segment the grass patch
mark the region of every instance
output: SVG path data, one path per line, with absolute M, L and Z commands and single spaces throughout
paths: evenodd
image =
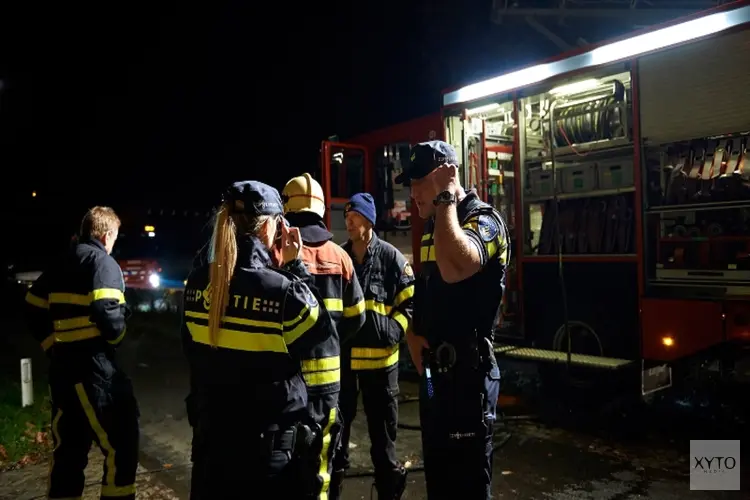
M 46 381 L 35 381 L 34 405 L 21 409 L 21 391 L 20 382 L 0 378 L 0 470 L 18 463 L 23 464 L 34 461 L 42 454 L 50 450 L 51 446 L 50 425 L 50 404 Z

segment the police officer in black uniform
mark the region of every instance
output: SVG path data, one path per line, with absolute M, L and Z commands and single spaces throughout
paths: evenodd
M 412 194 L 421 217 L 427 219 L 420 249 L 421 268 L 415 295 L 413 331 L 407 337 L 412 358 L 422 373 L 420 396 L 420 412 L 427 491 L 429 500 L 483 500 L 491 498 L 492 456 L 492 432 L 496 414 L 500 374 L 493 352 L 493 331 L 500 315 L 509 251 L 509 240 L 506 227 L 499 213 L 478 198 L 475 192 L 465 193 L 458 179 L 458 158 L 453 147 L 443 141 L 430 141 L 413 146 L 410 157 L 411 163 L 396 182 L 411 181 Z
M 318 414 L 315 394 L 306 386 L 303 371 L 305 365 L 316 363 L 316 349 L 337 335 L 329 314 L 299 276 L 312 280 L 299 258 L 301 243 L 299 230 L 287 228 L 282 217 L 282 202 L 277 189 L 255 181 L 234 183 L 226 192 L 218 213 L 207 263 L 192 271 L 186 285 L 183 341 L 191 372 L 191 393 L 188 398 L 188 416 L 194 431 L 191 499 L 246 498 L 278 498 L 291 499 L 316 498 L 321 489 L 317 458 L 331 441 L 319 438 L 331 432 L 319 426 L 318 422 L 334 423 L 330 416 Z M 272 268 L 269 249 L 280 244 L 284 269 Z
M 125 303 L 123 277 L 120 267 L 110 254 L 118 237 L 120 220 L 110 207 L 94 207 L 87 212 L 81 224 L 80 238 L 65 255 L 39 277 L 26 296 L 30 329 L 50 358 L 49 379 L 52 401 L 53 464 L 51 468 L 48 497 L 52 499 L 81 498 L 85 480 L 84 473 L 92 440 L 98 444 L 105 456 L 101 499 L 135 499 L 135 477 L 138 461 L 138 409 L 131 383 L 115 362 L 115 350 L 126 334 L 126 319 L 131 314 Z

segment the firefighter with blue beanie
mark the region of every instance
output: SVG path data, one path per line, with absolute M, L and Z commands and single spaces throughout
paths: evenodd
M 287 227 L 282 216 L 283 206 L 278 190 L 259 182 L 245 181 L 233 184 L 225 192 L 218 212 L 207 260 L 191 272 L 186 284 L 182 333 L 185 354 L 189 362 L 191 391 L 187 401 L 188 417 L 193 430 L 191 500 L 252 496 L 247 487 L 271 498 L 308 499 L 319 497 L 321 489 L 320 473 L 325 484 L 329 479 L 327 470 L 320 471 L 318 456 L 327 456 L 329 429 L 321 428 L 319 421 L 332 426 L 336 419 L 320 413 L 319 395 L 306 381 L 306 367 L 316 366 L 319 346 L 338 342 L 336 330 L 328 313 L 305 282 L 311 279 L 299 257 L 302 246 L 299 230 Z M 269 250 L 274 247 L 280 247 L 282 268 L 273 268 Z M 238 418 L 242 421 L 242 432 L 228 435 L 227 423 Z M 339 377 L 338 372 L 326 375 L 327 382 Z M 335 407 L 327 410 L 335 416 Z
M 398 417 L 397 396 L 399 392 L 398 377 L 399 345 L 410 325 L 412 313 L 412 300 L 414 293 L 414 274 L 404 255 L 389 243 L 378 238 L 374 230 L 377 220 L 374 199 L 369 193 L 354 194 L 345 206 L 346 225 L 350 240 L 343 247 L 351 257 L 364 294 L 366 319 L 363 327 L 342 350 L 342 377 L 339 404 L 344 423 L 341 451 L 334 456 L 334 469 L 329 499 L 336 500 L 341 498 L 343 476 L 349 467 L 348 447 L 352 423 L 356 415 L 358 397 L 361 390 L 371 444 L 370 454 L 375 471 L 375 486 L 380 500 L 399 500 L 406 486 L 406 470 L 396 457 L 395 445 Z
M 415 145 L 410 152 L 410 162 L 395 182 L 411 185 L 411 193 L 421 217 L 427 220 L 421 241 L 420 256 L 421 267 L 416 286 L 413 328 L 407 336 L 411 357 L 421 374 L 420 413 L 427 494 L 430 500 L 485 500 L 491 498 L 492 458 L 492 433 L 499 393 L 500 373 L 493 351 L 494 328 L 500 316 L 510 249 L 510 239 L 503 218 L 494 208 L 480 200 L 475 192 L 466 192 L 461 186 L 458 174 L 459 161 L 454 147 L 442 141 L 430 141 Z

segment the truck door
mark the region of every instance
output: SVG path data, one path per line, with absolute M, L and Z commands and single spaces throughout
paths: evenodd
M 321 183 L 325 196 L 326 211 L 324 219 L 327 227 L 334 235 L 334 241 L 341 244 L 347 240 L 347 236 L 344 215 L 344 206 L 351 196 L 358 192 L 372 192 L 372 175 L 366 148 L 362 146 L 328 141 L 323 141 L 321 149 Z

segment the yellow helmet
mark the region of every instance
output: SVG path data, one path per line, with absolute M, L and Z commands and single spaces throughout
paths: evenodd
M 322 218 L 325 212 L 324 194 L 321 186 L 310 174 L 307 173 L 291 179 L 285 186 L 282 193 L 282 198 L 284 202 L 284 213 L 308 212 L 312 212 L 318 215 Z

